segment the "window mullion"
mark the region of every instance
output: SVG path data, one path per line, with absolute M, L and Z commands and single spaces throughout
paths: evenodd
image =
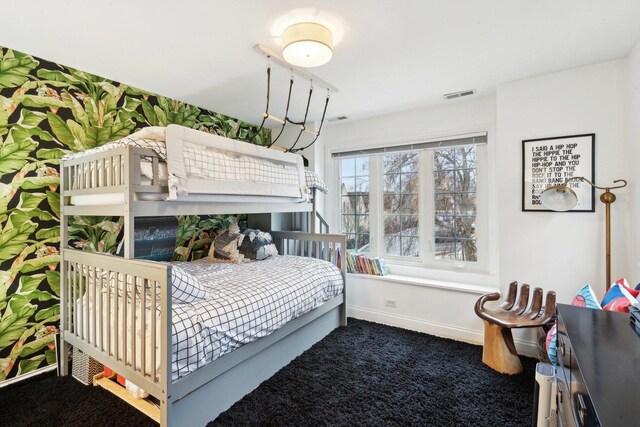
M 489 252 L 487 233 L 489 226 L 489 222 L 488 218 L 489 212 L 489 201 L 487 184 L 488 182 L 488 170 L 487 163 L 486 146 L 480 146 L 477 148 L 476 167 L 477 174 L 476 185 L 477 204 L 476 217 L 477 228 L 476 232 L 477 256 L 477 260 L 479 265 L 488 267 L 487 257 Z
M 433 175 L 432 171 L 433 165 L 433 150 L 422 150 L 419 160 L 419 179 L 420 187 L 419 210 L 419 225 L 420 245 L 422 254 L 421 258 L 422 262 L 428 262 L 433 259 L 434 237 L 434 191 L 429 190 L 434 188 L 433 183 Z
M 373 155 L 369 157 L 369 168 L 370 176 L 369 180 L 370 190 L 370 224 L 369 222 L 370 230 L 371 255 L 376 256 L 382 256 L 383 250 L 383 200 L 382 193 L 383 189 L 382 182 L 382 163 L 381 156 Z

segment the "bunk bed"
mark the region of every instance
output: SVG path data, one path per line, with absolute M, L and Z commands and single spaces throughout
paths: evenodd
M 163 129 L 155 129 L 63 159 L 61 167 L 61 232 L 62 238 L 61 289 L 61 332 L 60 361 L 65 361 L 70 344 L 156 397 L 159 407 L 147 406 L 144 411 L 163 425 L 205 425 L 335 328 L 346 323 L 345 236 L 294 232 L 271 232 L 281 257 L 250 263 L 251 273 L 243 265 L 213 264 L 205 260 L 189 263 L 172 263 L 135 260 L 134 221 L 136 217 L 214 214 L 282 212 L 313 212 L 315 218 L 315 189 L 306 187 L 310 177 L 303 169 L 300 156 L 268 149 L 173 125 Z M 120 216 L 124 218 L 124 256 L 90 253 L 68 247 L 69 218 L 78 215 Z M 273 308 L 274 304 L 288 308 L 271 321 L 254 320 Z M 299 287 L 290 301 L 274 301 L 294 285 Z M 226 307 L 208 305 L 216 298 L 229 302 Z M 214 330 L 222 317 L 232 326 Z M 201 277 L 217 277 L 212 283 L 190 280 Z M 60 375 L 68 375 L 68 366 L 61 362 Z M 313 277 L 304 284 L 296 284 L 296 278 Z M 303 293 L 312 298 L 301 299 Z

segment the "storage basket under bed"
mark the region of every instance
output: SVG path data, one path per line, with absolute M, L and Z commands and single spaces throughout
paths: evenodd
M 104 367 L 103 365 L 78 349 L 74 347 L 73 349 L 72 370 L 72 376 L 85 385 L 92 385 L 94 376 L 102 372 Z

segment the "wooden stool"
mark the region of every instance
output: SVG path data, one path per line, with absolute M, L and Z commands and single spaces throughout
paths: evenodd
M 515 348 L 511 328 L 529 328 L 542 326 L 552 321 L 555 314 L 556 304 L 556 294 L 552 291 L 547 292 L 544 308 L 542 304 L 543 289 L 539 288 L 534 289 L 531 305 L 527 308 L 529 301 L 529 285 L 523 283 L 516 303 L 516 296 L 518 289 L 518 282 L 511 282 L 507 297 L 496 309 L 488 309 L 484 307 L 485 302 L 498 300 L 502 296 L 499 292 L 486 294 L 480 297 L 475 305 L 475 312 L 484 322 L 484 334 L 483 363 L 499 372 L 507 374 L 516 374 L 522 372 L 522 365 Z

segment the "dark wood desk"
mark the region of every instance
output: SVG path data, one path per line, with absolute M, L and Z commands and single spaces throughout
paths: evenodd
M 557 306 L 558 316 L 558 358 L 559 402 L 559 415 L 564 425 L 615 427 L 630 426 L 640 426 L 640 338 L 629 325 L 629 314 L 583 308 L 562 304 Z

